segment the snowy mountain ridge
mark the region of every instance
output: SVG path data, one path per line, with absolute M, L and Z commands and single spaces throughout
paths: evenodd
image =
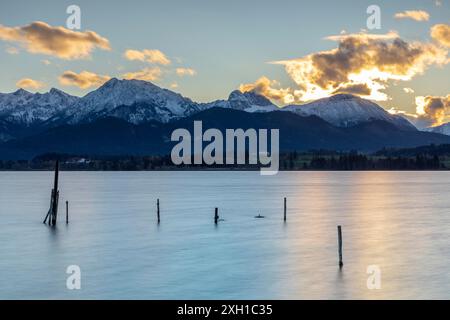
M 327 98 L 323 98 L 303 105 L 289 105 L 281 110 L 288 111 L 296 113 L 303 116 L 315 115 L 334 125 L 341 127 L 350 127 L 364 122 L 368 122 L 374 120 L 382 120 L 393 124 L 403 129 L 412 130 L 417 129 L 408 120 L 398 115 L 392 115 L 374 102 L 355 96 L 348 94 L 338 94 Z
M 22 89 L 9 94 L 0 94 L 0 119 L 8 123 L 30 126 L 37 123 L 45 123 L 49 125 L 74 124 L 85 122 L 90 122 L 102 117 L 116 117 L 135 124 L 151 121 L 156 121 L 165 123 L 191 115 L 210 108 L 226 108 L 249 112 L 265 112 L 280 111 L 291 112 L 304 116 L 315 115 L 336 126 L 347 127 L 374 120 L 381 120 L 389 122 L 403 129 L 410 130 L 417 130 L 409 121 L 398 115 L 392 115 L 375 103 L 350 94 L 340 94 L 301 105 L 291 105 L 281 108 L 277 106 L 264 96 L 251 92 L 242 92 L 238 90 L 231 92 L 227 100 L 218 100 L 207 103 L 198 103 L 170 90 L 161 88 L 154 84 L 140 80 L 120 80 L 112 78 L 97 89 L 80 98 L 65 93 L 57 89 L 52 89 L 48 92 L 43 94 L 38 93 L 34 94 Z M 8 134 L 3 132 L 3 138 Z
M 450 135 L 450 122 L 437 126 L 433 127 L 429 127 L 422 129 L 422 131 L 438 133 L 446 135 Z
M 56 114 L 65 110 L 70 106 L 77 102 L 80 98 L 68 94 L 58 89 L 53 88 L 48 92 L 43 94 L 39 93 L 34 94 L 22 89 L 21 89 L 9 94 L 0 94 L 0 117 L 9 122 L 13 123 L 17 123 L 25 125 L 30 125 L 37 122 L 42 122 L 48 120 Z
M 86 120 L 95 119 L 101 116 L 114 116 L 126 119 L 133 123 L 138 123 L 153 120 L 161 122 L 167 122 L 173 119 L 187 116 L 200 110 L 197 103 L 179 94 L 169 90 L 160 88 L 152 83 L 140 80 L 120 80 L 113 78 L 96 90 L 89 93 L 67 109 L 65 115 L 69 119 L 68 123 L 76 123 Z M 132 115 L 126 113 L 133 112 Z

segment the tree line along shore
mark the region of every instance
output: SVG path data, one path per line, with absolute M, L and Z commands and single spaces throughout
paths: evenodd
M 340 152 L 321 150 L 316 150 L 305 152 L 285 152 L 280 154 L 279 161 L 281 171 L 322 170 L 450 170 L 450 145 L 431 145 L 421 147 L 405 149 L 385 149 L 369 154 L 361 153 L 356 151 Z M 153 171 L 204 170 L 260 170 L 260 165 L 176 165 L 172 163 L 170 155 L 142 156 L 95 156 L 48 153 L 36 157 L 30 160 L 0 160 L 0 171 L 53 170 L 55 161 L 59 159 L 62 170 L 103 171 Z

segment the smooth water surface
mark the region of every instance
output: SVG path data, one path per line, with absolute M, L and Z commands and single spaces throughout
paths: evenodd
M 0 298 L 5 299 L 309 299 L 351 299 L 450 298 L 450 172 L 282 172 L 275 176 L 260 176 L 257 172 L 60 172 L 60 205 L 57 228 L 51 228 L 41 223 L 48 209 L 53 176 L 51 172 L 0 172 Z M 66 285 L 66 268 L 77 264 L 81 269 L 81 290 L 67 290 Z M 381 289 L 369 290 L 367 286 L 367 267 L 376 265 L 381 271 Z M 337 225 L 342 225 L 344 246 L 344 269 L 338 269 Z M 161 225 L 156 222 L 156 198 L 161 201 Z M 223 220 L 216 227 L 213 220 L 215 206 Z M 287 197 L 287 223 L 283 222 L 283 197 Z M 69 202 L 70 223 L 65 223 L 65 200 Z M 265 219 L 254 219 L 257 214 L 265 215 Z

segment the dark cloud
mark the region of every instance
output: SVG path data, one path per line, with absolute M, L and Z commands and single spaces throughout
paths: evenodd
M 343 93 L 350 94 L 359 95 L 363 96 L 367 96 L 371 94 L 371 89 L 366 85 L 368 84 L 357 84 L 353 85 L 349 84 L 351 85 L 346 85 L 339 88 L 335 91 L 332 93 L 335 94 Z

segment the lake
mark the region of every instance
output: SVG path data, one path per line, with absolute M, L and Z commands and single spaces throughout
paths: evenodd
M 260 176 L 259 172 L 206 171 L 202 172 L 61 172 L 59 214 L 56 229 L 41 223 L 48 212 L 53 172 L 0 172 L 0 299 L 423 299 L 450 299 L 450 172 L 282 172 L 274 176 Z M 81 290 L 70 290 L 66 288 L 67 268 L 75 264 L 81 269 Z M 382 288 L 369 290 L 367 266 L 377 266 Z M 340 271 L 338 264 L 337 225 L 342 225 L 344 267 Z M 156 198 L 161 202 L 161 224 L 156 223 Z M 283 222 L 283 197 L 287 197 L 287 223 Z M 65 223 L 65 200 L 69 202 L 70 223 Z M 214 207 L 224 221 L 214 224 Z M 260 213 L 265 219 L 254 219 Z

